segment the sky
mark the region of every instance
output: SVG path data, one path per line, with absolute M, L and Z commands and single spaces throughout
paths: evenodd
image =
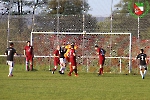
M 106 17 L 110 16 L 111 12 L 111 3 L 114 11 L 114 8 L 115 10 L 114 5 L 115 5 L 119 3 L 121 1 L 119 0 L 86 0 L 88 3 L 90 7 L 90 11 L 89 9 L 88 13 L 94 15 L 92 16 L 102 17 Z M 2 2 L 0 2 L 0 7 L 2 7 Z M 30 1 L 32 0 L 28 0 Z
M 89 4 L 90 8 L 90 12 L 89 10 L 88 13 L 93 15 L 94 16 L 101 17 L 105 17 L 110 15 L 111 13 L 111 3 L 112 5 L 113 11 L 115 9 L 114 6 L 115 5 L 119 3 L 120 1 L 121 0 L 87 0 Z M 113 1 L 113 3 L 111 2 Z

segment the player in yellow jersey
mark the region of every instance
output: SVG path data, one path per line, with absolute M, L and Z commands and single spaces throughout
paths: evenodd
M 67 49 L 66 54 L 65 52 L 64 56 L 67 62 L 69 62 L 69 67 L 71 71 L 71 67 L 72 68 L 69 60 L 69 56 L 68 56 L 71 49 L 71 45 L 75 45 L 74 48 L 76 50 L 78 48 L 77 45 L 76 46 L 74 42 L 72 42 L 72 43 L 65 46 L 65 49 Z

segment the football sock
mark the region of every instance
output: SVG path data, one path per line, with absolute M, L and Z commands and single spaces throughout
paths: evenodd
M 72 66 L 70 64 L 70 71 L 73 70 Z
M 65 69 L 65 67 L 62 68 L 62 73 L 64 73 Z
M 11 67 L 11 75 L 13 71 L 13 67 Z
M 146 74 L 147 70 L 144 70 L 144 77 Z
M 77 69 L 74 69 L 75 75 L 77 75 Z
M 54 68 L 56 71 L 57 67 L 57 66 L 55 66 Z
M 103 74 L 103 68 L 101 68 L 101 74 Z
M 60 71 L 62 71 L 62 67 L 61 66 Z
M 99 74 L 103 74 L 103 68 L 100 68 L 99 70 Z
M 70 70 L 70 74 L 75 70 L 71 69 L 73 70 Z
M 28 62 L 26 60 L 26 69 L 28 72 L 29 69 Z
M 9 75 L 12 75 L 13 69 L 14 68 L 10 66 L 9 69 Z
M 9 66 L 9 76 L 11 73 L 11 66 Z
M 28 71 L 28 67 L 29 68 L 26 64 L 26 71 Z
M 33 70 L 33 66 L 31 64 L 30 66 L 30 70 Z
M 140 73 L 142 77 L 143 75 L 142 70 L 140 70 Z
M 99 74 L 101 74 L 101 67 L 99 70 Z

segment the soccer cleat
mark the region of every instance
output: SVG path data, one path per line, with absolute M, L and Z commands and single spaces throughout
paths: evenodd
M 101 76 L 100 72 L 98 75 L 99 76 Z
M 146 77 L 142 76 L 142 80 L 143 79 Z
M 58 72 L 61 74 L 61 71 Z
M 68 76 L 71 76 L 71 74 L 68 74 Z
M 60 74 L 64 75 L 65 74 L 61 72 Z
M 8 77 L 13 77 L 12 73 L 11 75 L 8 75 Z
M 75 75 L 75 77 L 78 77 L 78 75 Z
M 52 71 L 52 74 L 54 74 L 54 71 Z

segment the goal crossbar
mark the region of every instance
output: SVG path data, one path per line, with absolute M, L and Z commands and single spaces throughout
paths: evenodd
M 81 32 L 82 33 L 74 32 L 31 32 L 31 36 L 33 34 L 59 34 L 63 35 L 64 34 L 69 34 L 67 35 L 71 34 L 69 35 L 74 34 L 74 35 L 77 34 L 90 34 L 88 35 L 92 34 L 90 35 L 95 34 L 104 34 L 105 35 L 110 34 L 115 35 L 113 34 L 117 35 L 122 34 L 126 34 L 130 35 L 132 33 L 99 33 L 95 32 L 91 33 Z

